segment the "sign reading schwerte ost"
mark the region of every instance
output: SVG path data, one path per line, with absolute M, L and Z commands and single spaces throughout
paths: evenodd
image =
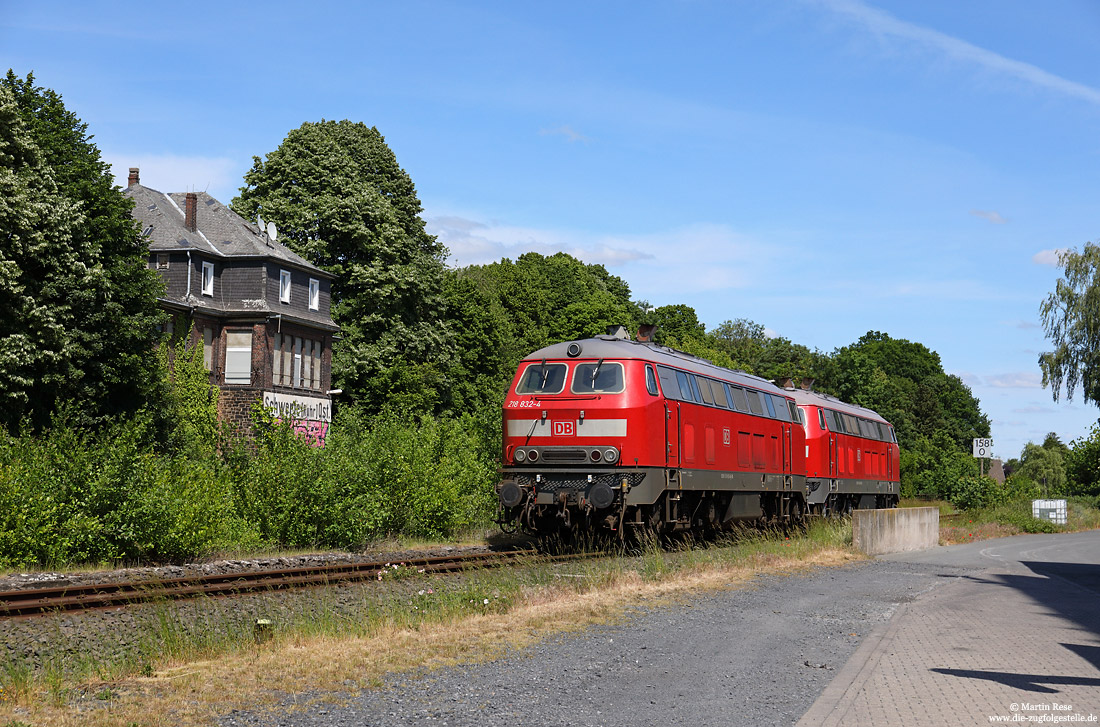
M 299 396 L 272 392 L 263 392 L 263 406 L 275 417 L 279 419 L 285 418 L 300 421 L 306 421 L 331 422 L 331 400 L 314 397 Z
M 994 444 L 994 440 L 991 438 L 973 438 L 973 456 L 977 458 L 992 458 L 992 451 Z

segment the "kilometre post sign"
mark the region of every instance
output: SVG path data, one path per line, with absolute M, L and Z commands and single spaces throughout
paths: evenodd
M 973 456 L 977 458 L 991 458 L 994 443 L 992 438 L 973 438 Z

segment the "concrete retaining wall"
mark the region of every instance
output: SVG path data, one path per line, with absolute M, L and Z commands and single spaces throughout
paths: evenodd
M 874 510 L 856 510 L 852 512 L 853 542 L 855 548 L 865 553 L 872 555 L 928 549 L 937 545 L 939 540 L 939 510 L 934 507 L 921 507 Z

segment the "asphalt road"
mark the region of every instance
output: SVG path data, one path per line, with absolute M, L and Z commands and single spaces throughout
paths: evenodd
M 744 587 L 701 595 L 687 604 L 640 610 L 624 623 L 554 639 L 487 664 L 393 677 L 384 687 L 332 704 L 263 713 L 237 712 L 223 716 L 220 724 L 282 727 L 388 725 L 508 726 L 589 725 L 793 725 L 806 712 L 870 631 L 887 621 L 899 605 L 941 585 L 994 567 L 1071 580 L 1100 592 L 1100 532 L 1061 535 L 1023 536 L 943 548 L 792 576 L 765 576 Z M 285 700 L 287 707 L 300 699 L 292 695 Z

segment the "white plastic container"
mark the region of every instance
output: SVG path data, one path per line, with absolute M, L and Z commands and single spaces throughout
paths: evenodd
M 1033 500 L 1032 504 L 1033 516 L 1038 519 L 1043 519 L 1051 521 L 1055 524 L 1064 525 L 1067 523 L 1067 509 L 1066 500 L 1062 499 L 1056 500 Z

